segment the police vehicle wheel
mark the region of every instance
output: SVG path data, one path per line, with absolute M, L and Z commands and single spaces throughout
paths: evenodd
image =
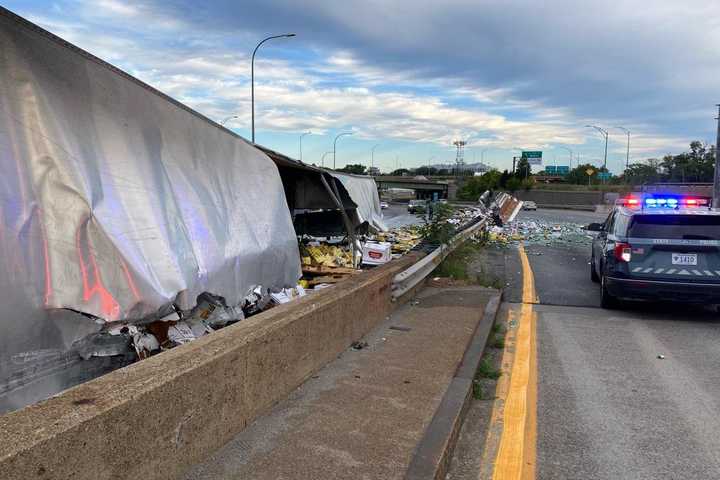
M 601 293 L 601 307 L 605 309 L 613 309 L 618 307 L 619 302 L 616 297 L 610 295 L 606 288 L 605 283 L 605 276 L 603 275 L 600 282 L 601 283 L 600 287 Z
M 591 258 L 590 267 L 590 277 L 591 281 L 595 283 L 599 283 L 600 279 L 595 269 L 595 263 L 594 258 L 595 257 Z

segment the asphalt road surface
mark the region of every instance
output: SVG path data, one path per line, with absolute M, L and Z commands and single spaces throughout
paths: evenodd
M 407 212 L 407 203 L 400 204 L 394 203 L 390 203 L 388 208 L 383 210 L 384 220 L 389 229 L 407 225 L 424 223 L 422 217 Z
M 535 462 L 535 477 L 544 479 L 720 479 L 720 316 L 710 310 L 672 305 L 638 304 L 612 311 L 599 309 L 599 287 L 589 279 L 589 246 L 525 245 L 538 303 L 533 305 L 537 376 L 528 378 L 537 394 L 536 409 L 530 396 L 524 425 L 537 440 L 522 453 L 528 462 Z M 505 298 L 510 309 L 519 312 L 523 298 L 522 263 L 520 253 L 514 250 L 507 255 L 506 272 L 509 284 Z M 583 212 L 540 210 L 520 213 L 519 220 L 583 223 L 602 220 L 604 216 Z M 536 411 L 536 419 L 527 416 Z

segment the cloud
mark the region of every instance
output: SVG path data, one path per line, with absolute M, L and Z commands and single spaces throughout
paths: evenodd
M 257 39 L 270 32 L 298 32 L 297 39 L 275 41 L 256 61 L 257 122 L 267 130 L 291 132 L 310 129 L 319 132 L 352 128 L 356 138 L 381 138 L 448 145 L 459 136 L 478 146 L 544 148 L 562 144 L 595 151 L 601 140 L 584 124 L 623 125 L 632 131 L 633 155 L 654 155 L 684 148 L 689 141 L 712 133 L 712 105 L 718 88 L 716 71 L 720 64 L 713 46 L 720 38 L 718 4 L 696 1 L 643 3 L 626 1 L 611 5 L 564 1 L 456 1 L 334 2 L 306 1 L 302 5 L 288 0 L 191 2 L 183 0 L 126 3 L 115 0 L 60 0 L 58 14 L 40 9 L 27 11 L 31 19 L 217 120 L 235 114 L 234 126 L 249 125 L 249 54 Z M 626 136 L 612 131 L 610 152 L 624 155 Z

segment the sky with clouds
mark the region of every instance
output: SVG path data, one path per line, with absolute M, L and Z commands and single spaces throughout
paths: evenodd
M 692 139 L 715 143 L 715 104 L 720 102 L 720 3 L 716 0 L 618 0 L 612 3 L 571 0 L 346 0 L 341 2 L 308 0 L 142 0 L 3 0 L 2 5 L 176 98 L 218 122 L 231 116 L 226 125 L 245 137 L 250 138 L 250 57 L 257 42 L 270 34 L 297 33 L 295 38 L 271 40 L 261 47 L 256 58 L 256 141 L 298 159 L 301 133 L 303 161 L 319 164 L 338 133 L 353 132 L 338 141 L 336 164 L 369 163 L 375 145 L 374 164 L 384 170 L 454 161 L 453 139 L 467 140 L 466 162 L 481 161 L 501 169 L 510 167 L 514 148 L 543 150 L 546 164 L 568 165 L 568 148 L 586 162 L 602 164 L 604 139 L 586 124 L 600 125 L 610 131 L 608 167 L 617 174 L 624 164 L 627 138 L 617 125 L 631 130 L 631 162 L 685 150 Z M 326 165 L 332 162 L 331 154 L 325 156 Z

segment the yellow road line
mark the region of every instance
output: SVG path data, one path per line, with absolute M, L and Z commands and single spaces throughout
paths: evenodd
M 523 271 L 523 299 L 517 331 L 515 352 L 507 398 L 505 402 L 503 416 L 503 430 L 493 472 L 493 479 L 498 480 L 534 479 L 535 475 L 536 413 L 536 400 L 535 319 L 532 304 L 537 302 L 533 276 L 524 248 L 520 245 L 519 250 Z

